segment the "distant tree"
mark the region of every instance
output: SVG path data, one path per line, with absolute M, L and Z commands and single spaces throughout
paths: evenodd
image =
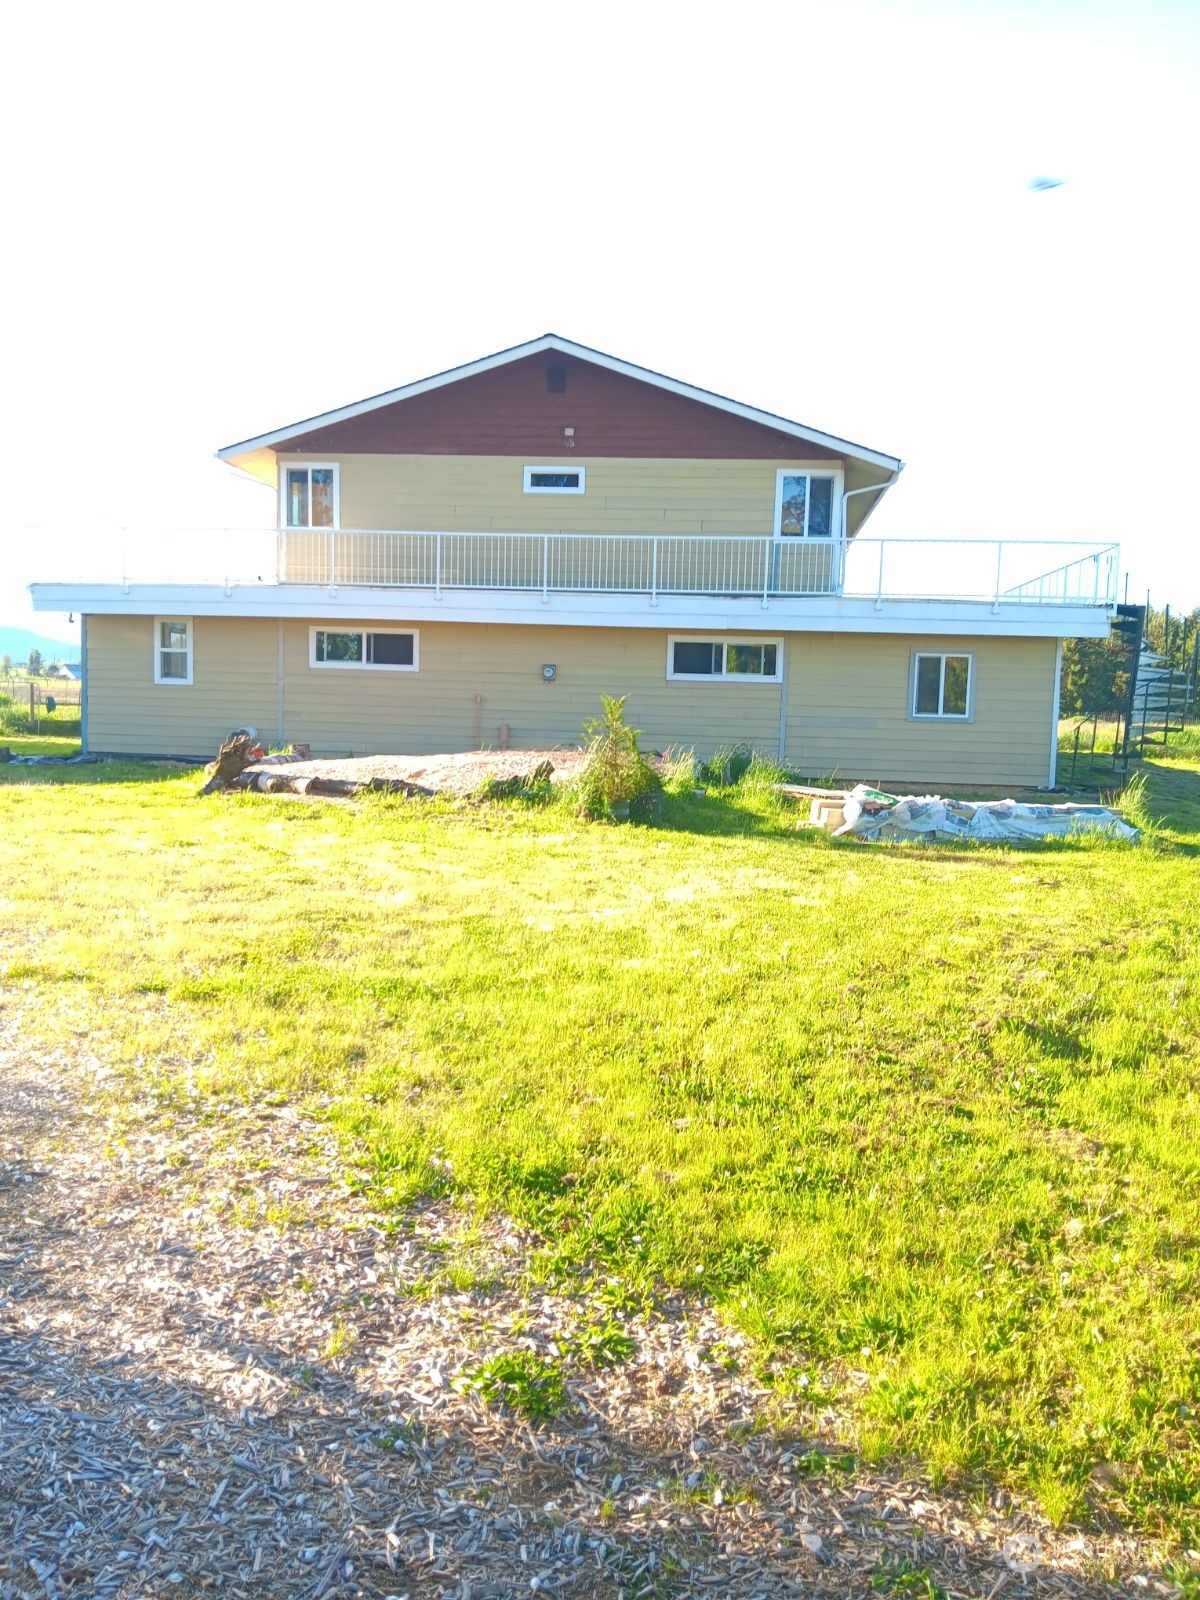
M 6 652 L 0 658 L 0 672 L 6 676 L 11 675 L 13 668 L 12 656 Z
M 43 670 L 42 653 L 34 646 L 29 652 L 27 670 L 30 677 L 39 676 Z

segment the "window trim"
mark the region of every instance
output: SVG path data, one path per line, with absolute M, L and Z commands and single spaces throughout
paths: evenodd
M 784 643 L 782 636 L 760 636 L 688 634 L 672 634 L 667 637 L 667 681 L 714 684 L 729 683 L 765 685 L 783 683 Z M 726 648 L 730 645 L 776 646 L 776 670 L 774 674 L 727 673 L 724 669 L 725 655 L 722 655 L 722 673 L 701 674 L 681 673 L 674 670 L 674 647 L 678 643 L 721 645 Z
M 974 721 L 976 662 L 975 651 L 950 648 L 942 650 L 913 650 L 911 654 L 909 680 L 908 717 L 910 721 L 964 724 Z M 966 708 L 964 713 L 939 711 L 935 712 L 921 712 L 917 710 L 919 662 L 928 658 L 941 660 L 939 683 L 939 705 L 944 702 L 945 679 L 945 661 L 950 658 L 965 658 L 968 664 Z
M 153 681 L 156 686 L 179 687 L 192 686 L 194 679 L 194 619 L 190 617 L 172 616 L 155 616 L 153 620 L 152 646 L 153 650 Z M 163 624 L 182 624 L 186 631 L 186 677 L 165 677 L 162 673 L 162 656 L 161 631 Z
M 823 544 L 832 544 L 843 537 L 844 469 L 831 467 L 826 463 L 797 463 L 777 469 L 773 529 L 773 537 L 777 542 L 814 539 Z M 805 531 L 802 535 L 782 534 L 781 527 L 783 500 L 783 485 L 785 477 L 802 475 L 810 479 L 816 477 L 832 479 L 833 485 L 831 516 L 831 527 L 829 536 L 810 535 L 807 530 L 811 500 L 806 493 L 805 514 Z
M 331 526 L 335 529 L 340 529 L 340 464 L 336 462 L 297 460 L 284 460 L 279 462 L 279 528 L 285 531 L 310 531 L 325 532 L 329 529 L 311 523 L 292 525 L 287 521 L 288 499 L 288 471 L 305 470 L 309 471 L 309 508 L 311 517 L 311 470 L 328 470 L 332 472 L 333 521 Z
M 309 667 L 316 670 L 385 671 L 390 672 L 417 672 L 419 668 L 419 630 L 415 628 L 363 627 L 347 627 L 334 624 L 309 626 Z M 366 661 L 322 661 L 317 659 L 316 640 L 318 633 L 357 634 L 365 640 L 367 635 L 411 636 L 413 643 L 413 660 L 411 664 L 370 662 Z M 364 642 L 363 650 L 365 655 L 366 647 Z
M 583 495 L 586 491 L 586 467 L 574 463 L 561 463 L 557 464 L 529 465 L 523 466 L 523 492 L 529 494 L 572 495 Z M 579 477 L 578 487 L 553 487 L 533 485 L 531 479 L 533 474 L 542 473 L 565 473 L 563 472 L 577 473 Z

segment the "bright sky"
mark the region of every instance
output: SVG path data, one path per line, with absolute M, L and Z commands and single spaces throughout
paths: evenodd
M 272 496 L 211 459 L 215 448 L 550 331 L 905 458 L 907 470 L 870 525 L 870 533 L 1119 539 L 1132 590 L 1181 607 L 1200 603 L 1195 471 L 1200 344 L 1196 166 L 1200 145 L 1200 7 L 1191 0 L 797 0 L 785 5 L 491 3 L 113 4 L 11 6 L 3 26 L 6 79 L 0 110 L 6 220 L 3 421 L 8 479 L 0 537 L 0 621 L 59 631 L 30 612 L 24 584 L 69 570 L 72 540 L 91 545 L 113 526 L 261 526 L 275 520 Z M 1048 193 L 1028 187 L 1039 174 L 1066 180 Z

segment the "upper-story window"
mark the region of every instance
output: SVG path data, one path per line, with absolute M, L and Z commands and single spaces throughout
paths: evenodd
M 299 528 L 337 527 L 339 522 L 339 487 L 337 466 L 332 464 L 286 466 L 282 488 L 284 526 Z
M 585 493 L 586 468 L 582 467 L 540 466 L 525 466 L 522 486 L 525 493 L 578 494 Z
M 837 474 L 814 471 L 783 469 L 777 475 L 775 532 L 777 537 L 830 538 L 836 530 L 837 489 L 839 478 Z
M 154 621 L 154 647 L 153 680 L 156 685 L 191 685 L 193 681 L 193 647 L 192 622 L 190 618 L 170 618 L 156 617 Z

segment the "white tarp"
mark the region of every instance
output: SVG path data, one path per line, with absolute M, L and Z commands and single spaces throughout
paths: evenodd
M 837 833 L 867 839 L 904 839 L 1028 841 L 1098 832 L 1116 839 L 1135 840 L 1139 831 L 1103 805 L 1056 805 L 1022 804 L 1009 799 L 991 802 L 966 802 L 934 796 L 887 796 L 862 784 L 850 792 L 843 807 L 844 823 Z

